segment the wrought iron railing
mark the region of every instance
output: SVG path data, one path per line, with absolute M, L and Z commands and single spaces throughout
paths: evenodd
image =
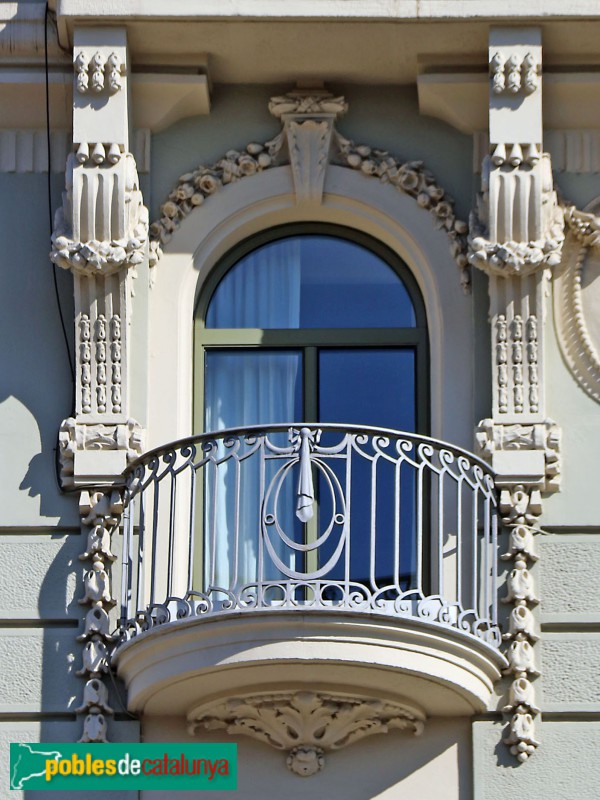
M 453 629 L 497 647 L 501 638 L 497 623 L 497 515 L 494 482 L 487 464 L 459 448 L 422 436 L 376 428 L 335 425 L 275 425 L 232 430 L 192 437 L 151 451 L 132 464 L 126 474 L 121 627 L 124 640 L 163 623 L 189 618 L 248 611 L 319 610 L 389 615 Z

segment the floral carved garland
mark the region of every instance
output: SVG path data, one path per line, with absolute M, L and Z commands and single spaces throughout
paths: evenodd
M 436 227 L 445 230 L 450 241 L 450 249 L 460 271 L 462 285 L 467 291 L 470 284 L 470 274 L 467 253 L 468 224 L 456 217 L 454 201 L 437 182 L 433 174 L 424 167 L 421 161 L 402 162 L 387 152 L 364 145 L 356 145 L 334 130 L 331 163 L 362 172 L 365 176 L 374 177 L 384 184 L 388 183 L 400 192 L 414 198 L 420 207 L 430 211 L 434 218 Z M 161 247 L 169 241 L 184 219 L 195 209 L 202 205 L 210 196 L 228 185 L 271 168 L 290 163 L 285 154 L 285 130 L 264 144 L 250 142 L 243 151 L 230 150 L 211 167 L 201 166 L 181 176 L 161 208 L 161 217 L 150 225 L 150 264 L 154 267 L 162 254 Z

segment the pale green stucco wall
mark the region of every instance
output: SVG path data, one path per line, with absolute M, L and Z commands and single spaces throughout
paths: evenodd
M 54 453 L 59 422 L 71 412 L 71 384 L 55 303 L 49 250 L 45 176 L 39 175 L 1 175 L 0 209 L 7 233 L 0 258 L 3 277 L 0 299 L 0 443 L 3 456 L 0 462 L 0 663 L 0 736 L 7 740 L 74 740 L 81 731 L 72 711 L 79 704 L 83 682 L 73 674 L 80 667 L 81 649 L 75 641 L 80 609 L 82 565 L 77 556 L 83 549 L 75 498 L 60 495 L 55 484 Z M 600 435 L 600 409 L 574 383 L 557 348 L 550 313 L 547 322 L 548 414 L 563 427 L 563 491 L 547 500 L 543 522 L 555 532 L 539 541 L 541 560 L 537 571 L 544 639 L 539 648 L 542 677 L 538 680 L 547 720 L 538 730 L 544 745 L 529 763 L 515 768 L 499 742 L 496 714 L 474 723 L 474 800 L 490 800 L 516 792 L 531 799 L 596 798 L 600 778 L 594 771 L 600 716 L 596 666 L 600 657 L 598 581 L 600 570 L 600 544 L 595 457 Z M 414 89 L 339 87 L 350 103 L 350 113 L 338 123 L 341 133 L 358 141 L 383 147 L 407 159 L 423 160 L 457 202 L 458 213 L 466 219 L 476 185 L 472 175 L 471 140 L 438 121 L 419 117 Z M 268 97 L 289 87 L 216 87 L 211 116 L 185 120 L 152 138 L 152 176 L 143 182 L 152 219 L 179 175 L 201 163 L 212 164 L 228 149 L 274 137 L 280 126 L 267 112 Z M 485 275 L 473 275 L 473 326 L 476 391 L 474 421 L 490 413 L 489 340 Z M 137 361 L 144 351 L 146 275 L 141 270 L 136 288 L 133 353 Z M 591 200 L 600 184 L 594 176 L 559 176 L 565 194 L 582 205 Z M 69 274 L 58 272 L 69 336 L 72 332 L 72 283 Z M 133 415 L 144 421 L 143 369 L 134 368 Z M 470 757 L 461 750 L 460 800 L 470 800 L 472 791 Z M 135 740 L 138 727 L 120 714 L 111 734 L 114 739 Z M 62 179 L 54 178 L 54 206 L 58 206 Z M 352 763 L 353 751 L 349 749 L 339 763 Z M 391 798 L 395 783 L 380 786 Z M 469 731 L 460 730 L 461 748 Z M 281 755 L 264 756 L 269 764 Z M 381 748 L 393 757 L 394 747 Z M 376 753 L 376 739 L 368 746 Z

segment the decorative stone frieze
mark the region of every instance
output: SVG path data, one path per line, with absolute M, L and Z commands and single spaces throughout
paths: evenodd
M 598 289 L 600 272 L 600 218 L 595 214 L 599 207 L 597 201 L 586 211 L 579 211 L 573 206 L 564 207 L 564 215 L 568 233 L 562 268 L 554 282 L 554 307 L 557 335 L 564 358 L 571 372 L 583 390 L 596 401 L 600 403 L 600 327 L 597 322 L 600 305 L 600 293 Z
M 0 129 L 0 173 L 27 173 L 46 174 L 48 169 L 48 138 L 46 129 L 5 129 Z M 53 129 L 50 133 L 50 168 L 53 173 L 64 173 L 68 156 L 74 151 L 71 133 L 65 129 Z M 149 172 L 150 148 L 150 132 L 147 128 L 134 131 L 132 150 L 139 173 Z M 109 148 L 108 158 L 119 160 L 122 156 L 120 149 L 111 153 Z M 86 152 L 84 145 L 79 145 L 83 156 Z M 89 146 L 86 151 L 89 155 Z M 82 160 L 88 160 L 89 156 Z
M 142 452 L 143 431 L 129 415 L 129 332 L 134 269 L 148 258 L 148 216 L 139 186 L 136 164 L 129 143 L 131 125 L 129 105 L 127 36 L 125 28 L 83 27 L 74 30 L 73 145 L 66 166 L 66 186 L 62 206 L 56 213 L 50 258 L 55 265 L 73 272 L 75 304 L 75 414 L 64 421 L 58 434 L 63 488 L 84 488 L 80 496 L 81 523 L 86 545 L 80 559 L 87 562 L 79 604 L 87 607 L 83 633 L 77 638 L 82 644 L 82 664 L 78 674 L 86 679 L 83 700 L 77 711 L 84 716 L 82 742 L 107 742 L 107 715 L 112 714 L 104 678 L 109 672 L 109 654 L 113 642 L 109 613 L 116 602 L 111 588 L 110 567 L 115 558 L 111 546 L 111 534 L 118 524 L 123 508 L 121 493 L 115 488 L 127 463 Z
M 283 131 L 265 144 L 251 143 L 242 151 L 229 151 L 211 167 L 201 166 L 180 177 L 177 184 L 161 207 L 161 217 L 150 225 L 151 265 L 156 265 L 161 255 L 161 245 L 168 243 L 182 221 L 211 195 L 233 182 L 279 165 L 290 164 L 298 203 L 321 201 L 328 163 L 359 171 L 414 198 L 420 207 L 431 212 L 435 226 L 445 231 L 450 241 L 450 248 L 461 274 L 461 281 L 466 289 L 470 284 L 467 254 L 468 224 L 456 218 L 454 202 L 420 161 L 404 162 L 385 151 L 365 145 L 357 145 L 342 136 L 335 128 L 335 120 L 347 110 L 345 99 L 323 92 L 315 94 L 298 91 L 271 100 L 270 110 L 283 124 Z
M 343 748 L 368 736 L 395 730 L 408 730 L 417 736 L 423 732 L 425 716 L 422 711 L 413 705 L 367 698 L 308 691 L 299 691 L 234 698 L 214 705 L 193 710 L 188 716 L 189 732 L 193 735 L 202 729 L 227 731 L 230 735 L 246 735 L 280 750 L 287 750 L 287 766 L 295 774 L 306 777 L 314 774 L 324 767 L 326 752 Z
M 78 603 L 89 607 L 85 620 L 83 633 L 76 638 L 83 643 L 82 665 L 77 674 L 86 679 L 82 704 L 77 709 L 77 713 L 85 713 L 81 742 L 107 742 L 106 715 L 114 713 L 108 702 L 108 689 L 103 680 L 110 670 L 110 647 L 116 638 L 110 633 L 109 612 L 115 601 L 111 594 L 110 577 L 110 564 L 116 559 L 111 550 L 110 536 L 120 520 L 124 508 L 120 491 L 113 490 L 105 493 L 82 491 L 80 497 L 80 510 L 83 530 L 87 532 L 87 548 L 79 559 L 92 562 L 84 577 L 84 592 Z

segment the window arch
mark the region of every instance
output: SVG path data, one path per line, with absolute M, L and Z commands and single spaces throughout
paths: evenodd
M 427 433 L 429 425 L 427 331 L 423 300 L 413 276 L 398 256 L 372 237 L 341 226 L 314 223 L 278 226 L 241 242 L 224 257 L 206 281 L 195 309 L 195 429 L 202 430 L 300 421 L 361 424 Z

